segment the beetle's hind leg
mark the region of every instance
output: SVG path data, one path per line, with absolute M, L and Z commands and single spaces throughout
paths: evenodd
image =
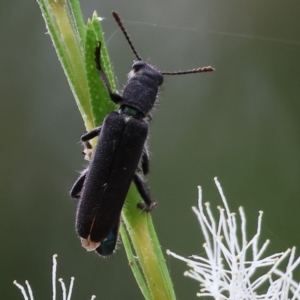
M 97 127 L 81 136 L 81 141 L 85 146 L 83 153 L 85 155 L 86 159 L 90 160 L 92 153 L 92 146 L 89 141 L 90 140 L 94 138 L 100 134 L 102 127 L 100 126 L 101 127 Z M 70 196 L 73 198 L 80 198 L 80 194 L 82 190 L 88 169 L 88 168 L 81 172 L 81 173 L 79 177 L 73 185 L 70 192 Z
M 88 168 L 81 172 L 81 173 L 79 177 L 75 182 L 71 189 L 70 194 L 71 197 L 74 198 L 80 198 L 80 194 L 82 190 L 83 186 L 86 177 L 87 171 L 88 173 Z
M 135 174 L 133 180 L 138 191 L 144 201 L 144 203 L 138 203 L 137 207 L 141 209 L 142 210 L 146 210 L 144 211 L 149 212 L 158 205 L 157 204 L 155 201 L 152 201 L 149 190 L 145 183 L 142 179 L 138 174 Z

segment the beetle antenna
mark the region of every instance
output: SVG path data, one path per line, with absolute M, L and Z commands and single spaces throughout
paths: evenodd
M 127 32 L 117 12 L 113 11 L 112 10 L 112 14 L 117 23 L 122 31 L 133 52 L 138 60 L 140 61 L 142 60 L 140 56 L 137 53 Z
M 185 71 L 169 72 L 164 72 L 166 71 L 161 72 L 161 74 L 166 75 L 182 75 L 189 74 L 200 73 L 214 71 L 215 69 L 210 66 L 206 66 L 208 67 L 202 67 L 190 70 Z

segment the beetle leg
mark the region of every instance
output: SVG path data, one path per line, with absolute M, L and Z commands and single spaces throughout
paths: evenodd
M 107 76 L 103 70 L 101 66 L 101 43 L 99 40 L 96 48 L 95 49 L 95 61 L 97 70 L 98 70 L 102 80 L 104 83 L 109 93 L 111 99 L 114 103 L 119 104 L 123 101 L 123 97 L 113 92 L 110 86 L 109 81 Z
M 100 127 L 97 127 L 90 131 L 86 133 L 81 136 L 81 141 L 86 144 L 87 144 L 88 141 L 94 138 L 100 134 L 102 127 L 103 126 L 98 126 Z M 89 145 L 90 146 L 86 145 L 88 149 L 91 149 L 92 148 L 90 144 L 91 143 L 88 143 Z
M 91 160 L 92 154 L 92 146 L 90 142 L 88 141 L 90 140 L 98 136 L 99 136 L 100 132 L 101 132 L 102 126 L 99 126 L 81 136 L 81 142 L 84 144 L 85 148 L 82 153 L 85 155 L 85 159 L 87 160 Z
M 79 177 L 75 182 L 71 189 L 70 194 L 71 197 L 74 198 L 80 198 L 80 194 L 82 190 L 83 186 L 86 176 L 88 169 L 88 168 L 81 172 L 81 173 Z
M 145 174 L 146 176 L 149 172 L 149 153 L 146 145 L 144 145 L 144 146 L 141 159 L 141 164 L 144 176 Z
M 150 212 L 151 210 L 157 206 L 156 202 L 152 201 L 149 190 L 145 183 L 141 178 L 139 175 L 135 174 L 133 180 L 139 193 L 144 201 L 144 203 L 138 203 L 138 208 L 142 209 L 140 210 L 145 210 L 146 212 Z

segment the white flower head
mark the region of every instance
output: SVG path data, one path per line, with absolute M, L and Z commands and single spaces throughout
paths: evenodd
M 268 240 L 259 248 L 258 241 L 261 231 L 262 215 L 262 211 L 259 212 L 257 231 L 255 235 L 248 241 L 246 231 L 246 218 L 242 207 L 239 208 L 239 219 L 235 213 L 230 212 L 229 207 L 217 178 L 215 178 L 215 182 L 223 202 L 224 208 L 218 207 L 219 211 L 219 218 L 218 222 L 214 219 L 209 203 L 202 204 L 202 192 L 200 186 L 199 191 L 198 208 L 192 207 L 197 216 L 205 239 L 204 248 L 206 255 L 205 257 L 194 255 L 187 259 L 169 251 L 167 253 L 178 259 L 185 261 L 190 268 L 184 275 L 199 281 L 200 285 L 199 297 L 208 296 L 218 300 L 289 300 L 300 299 L 300 284 L 293 280 L 293 272 L 300 263 L 300 258 L 295 259 L 295 247 L 284 252 L 273 254 L 269 256 L 262 256 L 270 240 Z M 286 265 L 285 270 L 278 269 L 282 264 Z
M 71 299 L 73 288 L 75 278 L 71 276 L 71 279 L 68 291 L 62 278 L 58 279 L 60 283 L 62 291 L 62 299 L 65 300 L 71 300 Z M 26 279 L 25 283 L 27 288 L 27 293 L 25 288 L 15 280 L 13 283 L 19 288 L 23 296 L 24 300 L 34 300 L 33 293 L 30 285 L 28 281 Z M 52 271 L 52 300 L 56 300 L 56 284 L 57 280 L 56 276 L 57 270 L 57 255 L 55 254 L 52 261 L 53 262 Z M 97 297 L 94 294 L 91 298 L 91 300 L 93 300 Z

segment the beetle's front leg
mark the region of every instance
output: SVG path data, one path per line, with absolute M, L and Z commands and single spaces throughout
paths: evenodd
M 103 70 L 101 66 L 101 43 L 99 40 L 96 48 L 95 49 L 95 61 L 97 70 L 98 70 L 102 80 L 104 83 L 109 93 L 111 99 L 114 103 L 119 104 L 121 103 L 123 99 L 122 96 L 119 95 L 113 92 L 110 86 L 109 81 L 107 76 Z
M 86 144 L 87 143 L 89 144 L 90 145 L 86 147 L 89 149 L 91 149 L 92 148 L 89 142 L 88 141 L 96 137 L 97 135 L 98 137 L 101 131 L 102 127 L 103 126 L 98 126 L 100 127 L 97 127 L 86 133 L 81 136 L 81 141 Z
M 99 126 L 90 131 L 86 133 L 81 136 L 81 142 L 84 144 L 85 148 L 83 152 L 81 152 L 85 155 L 85 159 L 89 161 L 91 160 L 92 154 L 92 146 L 90 142 L 88 141 L 98 136 L 99 136 L 102 128 L 102 126 Z

